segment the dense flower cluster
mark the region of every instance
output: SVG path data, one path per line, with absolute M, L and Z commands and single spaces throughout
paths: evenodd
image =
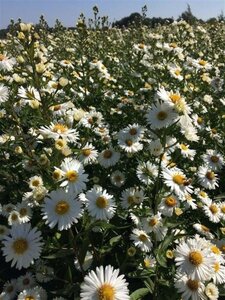
M 225 164 L 225 69 L 224 24 L 206 24 L 191 26 L 182 21 L 150 30 L 143 26 L 126 29 L 106 28 L 95 21 L 95 30 L 82 16 L 74 30 L 57 26 L 49 33 L 43 21 L 36 29 L 30 24 L 19 23 L 12 27 L 7 39 L 0 41 L 0 158 L 2 162 L 0 173 L 0 246 L 2 255 L 0 275 L 3 285 L 0 299 L 38 300 L 51 299 L 87 299 L 104 300 L 149 299 L 153 295 L 154 299 L 193 300 L 209 299 L 215 300 L 224 295 L 225 273 L 225 184 L 224 176 Z

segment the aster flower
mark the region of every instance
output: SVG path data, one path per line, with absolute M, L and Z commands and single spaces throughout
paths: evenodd
M 207 151 L 206 149 L 206 154 L 203 155 L 202 158 L 205 164 L 207 164 L 209 169 L 213 170 L 211 171 L 216 171 L 221 170 L 225 163 L 223 158 L 221 154 L 216 151 L 212 149 L 208 149 Z
M 202 207 L 204 208 L 202 208 L 205 214 L 209 219 L 211 222 L 215 223 L 219 223 L 222 216 L 220 208 L 220 206 L 216 203 L 211 200 L 209 200 L 209 202 Z
M 136 138 L 131 138 L 130 135 L 126 134 L 124 134 L 124 136 L 118 139 L 118 143 L 119 147 L 125 151 L 125 152 L 130 153 L 135 153 L 142 150 L 143 148 L 143 144 L 140 143 L 139 140 L 135 139 Z
M 218 185 L 218 178 L 217 174 L 208 167 L 202 166 L 200 166 L 198 170 L 198 180 L 201 185 L 202 186 L 207 189 L 216 189 L 216 188 Z
M 41 235 L 39 231 L 35 228 L 32 229 L 30 223 L 26 223 L 24 224 L 20 224 L 16 226 L 12 226 L 9 232 L 9 235 L 4 238 L 2 242 L 3 246 L 2 250 L 4 255 L 7 262 L 12 260 L 11 267 L 15 266 L 17 269 L 21 269 L 22 267 L 27 268 L 33 261 L 35 259 L 39 258 L 41 250 L 42 243 L 41 242 Z
M 16 63 L 16 59 L 13 57 L 11 57 L 6 53 L 2 54 L 0 54 L 0 70 L 6 71 L 10 71 L 14 68 L 13 67 Z
M 155 234 L 157 242 L 158 241 L 162 241 L 164 238 L 167 232 L 168 228 L 164 226 L 163 227 L 163 222 L 160 211 L 156 215 L 152 215 L 147 218 L 143 220 L 143 226 L 144 230 L 148 233 L 152 232 Z
M 46 225 L 47 223 L 51 229 L 58 224 L 58 230 L 66 230 L 70 228 L 73 223 L 77 223 L 82 214 L 81 203 L 76 199 L 74 199 L 74 194 L 70 191 L 67 192 L 61 189 L 53 191 L 45 198 L 42 207 L 42 211 L 43 219 L 46 220 Z
M 185 241 L 180 242 L 175 251 L 175 263 L 178 268 L 178 271 L 182 273 L 186 273 L 190 278 L 202 281 L 209 280 L 212 276 L 213 272 L 213 268 L 216 261 L 205 239 L 195 236 L 194 238 L 190 238 Z
M 60 175 L 59 181 L 64 181 L 59 185 L 62 187 L 66 187 L 70 190 L 77 194 L 81 192 L 86 189 L 86 182 L 88 182 L 88 175 L 84 173 L 84 170 L 83 166 L 78 160 L 70 158 L 65 158 L 61 164 L 60 169 L 56 167 L 56 171 L 59 171 L 61 176 Z
M 120 158 L 120 153 L 115 151 L 113 148 L 109 148 L 102 151 L 99 155 L 98 160 L 100 165 L 105 168 L 108 168 L 115 165 L 119 160 Z
M 149 185 L 153 183 L 155 178 L 156 178 L 158 174 L 158 170 L 157 166 L 153 164 L 149 161 L 145 162 L 142 162 L 138 164 L 136 173 L 139 180 L 144 183 L 144 184 Z
M 95 148 L 91 143 L 85 143 L 87 144 L 83 147 L 82 148 L 80 154 L 78 158 L 84 165 L 92 164 L 97 161 L 98 153 L 98 152 Z
M 19 292 L 20 290 L 20 292 L 26 289 L 28 289 L 34 287 L 36 283 L 34 276 L 34 275 L 29 272 L 25 273 L 27 274 L 21 275 L 21 276 L 17 278 L 17 288 Z
M 81 300 L 99 299 L 122 300 L 128 300 L 130 299 L 129 295 L 128 284 L 124 278 L 124 274 L 119 276 L 119 269 L 115 269 L 110 265 L 105 267 L 101 266 L 96 268 L 95 273 L 93 270 L 89 272 L 89 274 L 85 276 L 84 281 L 81 286 L 81 291 L 80 296 Z
M 112 184 L 118 187 L 122 187 L 120 186 L 124 185 L 126 179 L 124 173 L 123 173 L 118 170 L 114 171 L 110 176 L 110 180 Z
M 6 102 L 8 100 L 9 96 L 9 91 L 8 87 L 7 87 L 2 84 L 0 84 L 0 104 Z
M 164 216 L 168 216 L 170 217 L 172 216 L 174 211 L 176 207 L 179 207 L 179 201 L 177 196 L 173 194 L 170 194 L 165 197 L 164 197 L 158 207 L 158 211 L 162 213 Z
M 147 122 L 151 127 L 153 129 L 158 129 L 165 128 L 175 123 L 179 118 L 177 114 L 173 108 L 169 105 L 165 103 L 157 103 L 149 110 L 146 116 Z
M 135 246 L 141 249 L 141 251 L 145 252 L 149 252 L 151 249 L 153 245 L 151 241 L 150 237 L 146 232 L 146 231 L 135 228 L 135 229 L 132 230 L 132 234 L 131 232 L 130 238 L 133 242 Z
M 114 216 L 116 209 L 116 205 L 112 195 L 109 195 L 106 190 L 103 190 L 103 188 L 99 186 L 94 186 L 91 190 L 87 192 L 85 196 L 87 200 L 87 209 L 90 215 L 95 218 L 99 220 L 106 220 L 110 219 Z

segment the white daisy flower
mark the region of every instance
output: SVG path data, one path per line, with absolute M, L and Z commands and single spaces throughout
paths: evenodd
M 2 84 L 0 84 L 0 104 L 6 102 L 8 100 L 9 96 L 9 91 L 8 87 L 7 87 Z
M 145 252 L 149 252 L 151 249 L 153 245 L 151 241 L 150 236 L 143 230 L 141 230 L 136 228 L 134 229 L 133 229 L 131 234 L 130 237 L 130 238 L 133 242 L 135 246 L 141 249 L 141 251 Z
M 151 255 L 146 255 L 144 258 L 143 262 L 143 266 L 148 269 L 150 268 L 154 268 L 156 265 L 156 259 Z
M 59 189 L 60 190 L 53 191 L 45 198 L 42 207 L 42 211 L 43 219 L 46 220 L 46 225 L 47 223 L 51 229 L 57 225 L 58 225 L 58 230 L 66 230 L 70 228 L 73 223 L 77 223 L 82 214 L 81 203 L 76 199 L 74 199 L 74 194 L 70 191 L 66 191 Z
M 34 276 L 34 275 L 29 272 L 28 271 L 25 275 L 21 275 L 21 276 L 17 278 L 17 288 L 19 292 L 20 292 L 26 289 L 29 289 L 35 286 L 36 282 Z
M 210 240 L 214 238 L 214 236 L 210 231 L 210 229 L 206 226 L 199 223 L 194 223 L 196 224 L 193 224 L 194 229 L 200 234 L 206 236 L 209 240 L 210 238 Z
M 17 289 L 17 280 L 15 279 L 11 279 L 11 280 L 6 282 L 3 286 L 3 291 L 2 289 L 3 295 L 1 293 L 0 298 L 0 300 L 2 296 L 3 298 L 1 299 L 8 300 L 14 299 L 15 295 L 16 297 Z
M 113 148 L 109 148 L 102 151 L 99 155 L 98 160 L 100 165 L 105 168 L 108 168 L 115 165 L 119 160 L 120 158 L 120 153 L 115 151 Z
M 179 207 L 179 202 L 178 197 L 173 194 L 169 195 L 168 195 L 162 199 L 161 203 L 158 206 L 158 211 L 164 215 L 165 216 L 171 217 L 173 214 L 176 207 Z
M 27 203 L 23 202 L 22 203 L 18 203 L 16 206 L 16 210 L 18 211 L 19 215 L 20 222 L 23 223 L 29 222 L 32 216 L 32 211 L 30 207 L 29 207 Z
M 214 266 L 214 273 L 212 275 L 212 279 L 215 284 L 224 284 L 225 282 L 225 271 L 224 260 L 222 263 L 220 260 L 216 260 L 216 263 L 215 261 L 213 268 Z
M 139 205 L 143 202 L 145 195 L 144 197 L 144 192 L 142 189 L 138 189 L 133 187 L 131 188 L 129 188 L 123 191 L 120 198 L 122 202 L 121 205 L 124 209 L 126 209 L 130 207 L 130 206 Z
M 14 68 L 13 67 L 16 63 L 16 59 L 13 57 L 10 58 L 6 53 L 4 54 L 0 54 L 0 70 L 6 71 L 10 71 Z
M 6 217 L 8 217 L 10 213 L 14 210 L 16 210 L 16 208 L 14 204 L 10 203 L 3 205 L 2 208 L 1 214 Z
M 36 286 L 31 288 L 23 290 L 18 296 L 17 300 L 25 300 L 29 299 L 36 300 L 47 300 L 47 294 L 45 290 L 41 287 L 40 286 Z
M 146 116 L 147 122 L 151 127 L 153 129 L 159 129 L 168 127 L 176 122 L 179 118 L 179 117 L 172 107 L 169 105 L 165 103 L 157 103 L 149 110 Z
M 221 154 L 216 151 L 212 149 L 208 149 L 207 151 L 206 149 L 206 154 L 203 155 L 202 158 L 205 161 L 203 162 L 209 166 L 207 167 L 213 171 L 216 171 L 221 170 L 225 163 L 225 162 Z
M 32 229 L 30 223 L 23 223 L 25 224 L 20 224 L 16 226 L 12 226 L 9 232 L 9 236 L 5 236 L 2 242 L 3 244 L 2 250 L 5 257 L 6 263 L 12 260 L 11 267 L 15 266 L 17 269 L 21 269 L 22 267 L 27 268 L 33 261 L 35 259 L 39 258 L 41 250 L 42 243 L 41 242 L 41 233 L 35 228 Z
M 158 139 L 150 141 L 148 147 L 150 151 L 151 154 L 157 157 L 161 155 L 163 152 L 163 145 L 161 143 L 160 139 Z
M 216 203 L 211 200 L 207 203 L 207 204 L 202 207 L 204 208 L 202 208 L 205 214 L 209 219 L 211 222 L 215 223 L 219 223 L 221 219 L 222 215 L 220 208 L 220 206 Z
M 59 185 L 62 187 L 66 187 L 70 190 L 77 194 L 81 192 L 86 189 L 86 182 L 88 182 L 88 175 L 84 173 L 84 169 L 83 166 L 78 160 L 70 158 L 65 158 L 62 163 L 60 167 L 62 169 L 56 168 L 56 171 L 60 171 L 62 176 L 63 177 L 58 180 L 63 180 L 63 182 Z
M 183 143 L 179 143 L 178 146 L 179 150 L 180 148 L 181 154 L 182 156 L 191 160 L 194 160 L 194 156 L 196 155 L 196 150 L 191 149 L 190 150 L 189 145 Z
M 30 178 L 28 183 L 30 188 L 30 189 L 34 190 L 33 189 L 43 186 L 43 181 L 41 176 L 34 176 Z
M 191 297 L 191 300 L 206 300 L 204 293 L 205 286 L 204 285 L 201 281 L 197 279 L 191 278 L 185 274 L 183 274 L 177 273 L 175 277 L 175 288 L 177 289 L 179 293 L 182 293 L 182 299 L 185 300 L 189 300 Z
M 112 195 L 109 195 L 106 190 L 103 190 L 103 188 L 99 186 L 96 186 L 86 193 L 87 205 L 87 209 L 90 215 L 96 219 L 101 220 L 107 220 L 111 219 L 114 215 L 116 210 L 116 205 Z
M 41 126 L 39 130 L 43 137 L 48 138 L 52 138 L 55 140 L 62 139 L 66 141 L 73 142 L 73 143 L 77 142 L 77 141 L 79 137 L 78 133 L 76 129 L 68 128 L 68 127 L 65 123 L 61 122 L 56 123 L 50 122 L 52 123 L 48 126 Z
M 178 268 L 178 272 L 185 273 L 192 279 L 203 281 L 208 280 L 212 277 L 214 264 L 215 264 L 215 258 L 207 244 L 205 239 L 195 236 L 195 238 L 190 238 L 185 241 L 181 241 L 177 246 L 175 250 L 175 263 Z
M 97 161 L 98 153 L 98 152 L 95 148 L 91 143 L 85 143 L 87 144 L 83 147 L 82 148 L 79 157 L 78 156 L 79 161 L 80 161 L 85 165 L 91 164 Z
M 11 225 L 16 225 L 22 223 L 20 219 L 20 215 L 19 212 L 18 212 L 15 210 L 14 210 L 11 212 L 10 213 L 8 217 L 8 225 L 13 226 Z
M 158 174 L 158 170 L 157 166 L 153 164 L 149 161 L 145 162 L 141 162 L 137 167 L 137 169 L 136 173 L 139 180 L 143 183 L 147 185 L 149 185 L 153 183 L 155 178 L 156 178 Z
M 101 113 L 96 111 L 91 111 L 93 112 L 87 112 L 82 118 L 79 122 L 80 125 L 81 123 L 84 127 L 89 128 L 93 128 L 97 127 L 102 123 L 103 117 Z
M 112 184 L 118 187 L 122 187 L 120 186 L 124 185 L 126 177 L 125 179 L 125 177 L 124 173 L 120 172 L 122 171 L 117 170 L 113 172 L 110 176 L 110 180 Z
M 156 215 L 153 215 L 143 220 L 143 227 L 144 229 L 147 233 L 152 232 L 155 234 L 157 242 L 158 241 L 162 241 L 164 238 L 168 230 L 168 228 L 164 226 L 163 225 L 161 214 L 159 211 Z
M 80 296 L 81 300 L 99 299 L 122 300 L 128 300 L 130 299 L 128 287 L 128 284 L 124 278 L 124 274 L 119 276 L 119 269 L 115 269 L 109 265 L 104 268 L 103 266 L 97 267 L 95 273 L 93 270 L 89 272 L 89 274 L 85 276 L 84 281 L 81 286 L 81 291 Z
M 144 128 L 139 125 L 139 124 L 136 123 L 131 125 L 130 124 L 125 128 L 119 131 L 118 135 L 118 139 L 124 140 L 124 136 L 125 136 L 129 139 L 136 140 L 138 140 L 142 138 L 144 133 Z
M 132 138 L 127 134 L 122 137 L 124 138 L 118 139 L 118 143 L 119 147 L 125 151 L 125 152 L 130 153 L 135 153 L 142 150 L 143 148 L 143 144 L 140 143 L 139 140 Z
M 171 192 L 173 192 L 178 196 L 183 196 L 187 193 L 192 193 L 192 188 L 189 184 L 189 182 L 186 177 L 184 173 L 180 169 L 176 168 L 172 168 L 172 169 L 165 168 L 162 174 L 164 181 L 164 182 L 171 190 Z
M 26 100 L 36 100 L 41 101 L 40 95 L 38 91 L 33 87 L 32 86 L 28 86 L 26 90 L 25 88 L 21 86 L 18 90 L 18 97 L 22 98 Z
M 216 189 L 217 186 L 218 188 L 218 175 L 208 167 L 202 166 L 200 166 L 198 170 L 197 176 L 198 174 L 198 180 L 201 185 L 202 186 L 207 189 Z

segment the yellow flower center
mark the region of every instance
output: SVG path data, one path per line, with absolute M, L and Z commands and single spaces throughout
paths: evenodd
M 215 254 L 220 255 L 221 253 L 220 249 L 215 245 L 214 244 L 211 248 L 211 251 Z
M 87 157 L 91 154 L 91 149 L 82 149 L 82 154 Z
M 206 198 L 207 197 L 207 193 L 203 192 L 205 191 L 200 191 L 199 194 L 201 197 Z
M 32 186 L 37 187 L 40 185 L 40 180 L 36 179 L 32 181 Z
M 199 125 L 203 123 L 203 118 L 199 117 L 197 118 L 197 122 Z
M 145 242 L 149 239 L 148 238 L 145 234 L 140 234 L 139 236 L 139 240 L 143 242 Z
M 173 176 L 173 182 L 174 182 L 178 185 L 183 185 L 185 181 L 185 179 L 183 175 L 177 174 Z
M 204 66 L 207 64 L 207 61 L 203 60 L 199 60 L 199 63 L 198 61 L 199 65 Z
M 170 196 L 166 198 L 165 203 L 168 207 L 174 207 L 177 203 L 176 199 L 174 197 Z
M 0 54 L 0 61 L 2 61 L 6 59 L 6 57 L 2 54 Z
M 109 284 L 106 283 L 102 285 L 98 290 L 98 300 L 115 300 L 115 291 L 113 287 Z
M 189 149 L 187 145 L 183 144 L 180 144 L 181 149 L 184 150 L 184 151 Z
M 217 132 L 218 131 L 214 128 L 211 129 L 212 134 L 216 134 Z
M 96 199 L 96 203 L 97 207 L 102 209 L 107 207 L 108 203 L 108 201 L 105 197 L 101 196 Z
M 194 265 L 194 266 L 198 266 L 203 262 L 203 258 L 202 254 L 198 251 L 191 251 L 189 254 L 189 259 L 190 263 Z
M 138 48 L 140 49 L 144 49 L 145 45 L 143 43 L 139 43 L 141 44 L 138 44 Z
M 130 146 L 129 147 L 133 145 L 133 141 L 129 139 L 128 139 L 124 142 L 128 145 L 126 146 Z
M 160 111 L 157 115 L 158 120 L 162 121 L 166 119 L 168 116 L 168 114 L 166 112 L 162 111 Z
M 111 150 L 106 150 L 103 152 L 103 156 L 106 160 L 107 159 L 111 158 L 113 154 Z
M 209 180 L 213 180 L 215 177 L 215 173 L 211 171 L 208 171 L 206 174 L 206 178 Z
M 181 72 L 179 69 L 176 69 L 174 73 L 175 73 L 175 75 L 179 76 Z
M 155 218 L 153 218 L 149 220 L 149 226 L 154 227 L 158 222 L 159 221 Z
M 169 97 L 173 103 L 177 103 L 181 98 L 181 96 L 177 94 L 171 94 Z
M 172 48 L 177 48 L 177 44 L 175 43 L 171 43 L 168 45 Z
M 17 239 L 13 242 L 12 247 L 16 254 L 21 255 L 25 252 L 27 251 L 28 247 L 28 243 L 26 239 L 20 238 L 18 239 Z
M 70 170 L 66 172 L 66 177 L 68 180 L 68 181 L 72 182 L 76 182 L 78 178 L 78 173 L 74 170 Z
M 217 163 L 219 160 L 220 159 L 216 156 L 211 156 L 211 158 L 210 158 L 213 163 Z
M 54 105 L 53 108 L 54 111 L 57 111 L 61 109 L 61 105 L 59 103 L 58 105 Z
M 63 124 L 62 124 L 59 123 L 55 124 L 52 130 L 54 132 L 60 133 L 64 133 L 68 131 L 68 127 L 67 126 Z
M 212 204 L 209 208 L 212 213 L 212 214 L 216 214 L 219 210 L 216 204 Z
M 191 291 L 197 291 L 199 286 L 199 282 L 200 281 L 196 280 L 189 279 L 186 284 Z
M 25 300 L 35 300 L 35 298 L 33 296 L 29 295 L 28 294 L 25 298 Z
M 217 272 L 220 270 L 220 265 L 217 261 L 214 265 L 214 269 L 216 273 Z
M 129 131 L 130 135 L 136 135 L 137 133 L 137 129 L 135 128 L 131 128 Z
M 55 212 L 60 215 L 62 215 L 66 214 L 69 210 L 70 206 L 67 201 L 63 200 L 62 200 L 58 202 L 55 207 Z

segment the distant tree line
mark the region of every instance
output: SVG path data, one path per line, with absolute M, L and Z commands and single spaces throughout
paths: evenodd
M 112 23 L 112 27 L 122 28 L 126 28 L 132 25 L 138 26 L 140 25 L 144 25 L 150 28 L 154 28 L 160 25 L 167 25 L 173 23 L 175 20 L 174 18 L 170 18 L 152 17 L 153 18 L 146 17 L 147 8 L 145 5 L 142 9 L 142 14 L 137 12 L 133 13 L 129 16 L 125 17 L 120 20 L 116 21 Z M 193 15 L 190 5 L 187 5 L 187 8 L 176 20 L 177 21 L 183 20 L 192 25 L 196 23 L 207 23 L 212 24 L 216 22 L 221 22 L 225 21 L 225 17 L 222 11 L 218 17 L 211 18 L 206 21 L 201 20 L 203 19 L 199 19 Z M 63 27 L 62 23 L 57 19 L 54 27 L 49 27 L 43 16 L 41 16 L 38 24 L 35 25 L 35 29 L 38 31 L 40 29 L 44 29 L 50 32 L 57 30 L 64 28 Z M 20 18 L 16 23 L 12 20 L 6 29 L 0 29 L 0 39 L 3 39 L 7 37 L 7 33 L 12 32 L 19 29 L 19 24 L 22 20 Z M 69 27 L 69 29 L 74 29 L 74 27 Z

